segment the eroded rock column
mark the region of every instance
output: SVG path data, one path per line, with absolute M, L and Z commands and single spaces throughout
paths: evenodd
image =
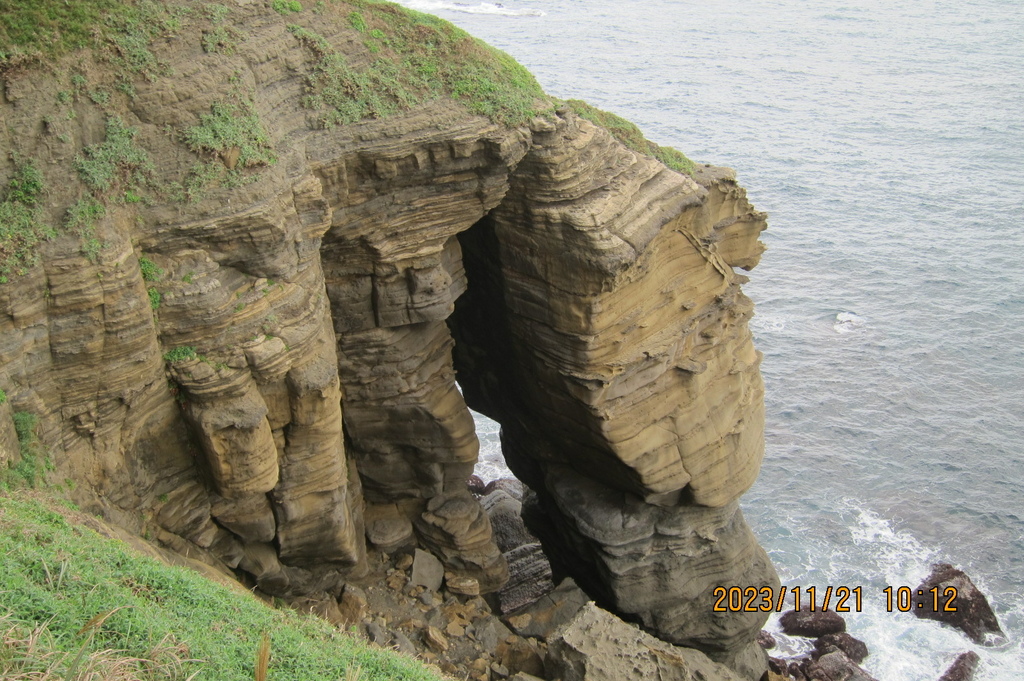
M 509 170 L 526 150 L 520 133 L 503 130 L 479 119 L 460 122 L 461 128 L 440 132 L 435 120 L 412 118 L 399 130 L 322 169 L 325 193 L 335 210 L 322 250 L 337 343 L 349 452 L 355 457 L 365 493 L 367 534 L 372 543 L 386 551 L 417 540 L 445 562 L 448 569 L 478 580 L 484 592 L 498 588 L 507 578 L 507 567 L 492 538 L 488 517 L 464 488 L 479 451 L 473 420 L 456 385 L 452 361 L 453 341 L 445 321 L 467 286 L 457 234 L 469 228 L 504 197 Z
M 763 387 L 747 322 L 754 308 L 739 287 L 744 280 L 732 267 L 754 267 L 763 248 L 756 238 L 764 228 L 764 215 L 753 211 L 727 169 L 702 169 L 694 180 L 621 146 L 604 130 L 563 111 L 555 120 L 538 120 L 533 127 L 533 146 L 514 173 L 507 197 L 489 216 L 460 238 L 470 286 L 451 321 L 457 343 L 457 365 L 469 404 L 501 421 L 504 453 L 515 473 L 538 493 L 546 526 L 536 528 L 548 551 L 615 611 L 638 620 L 666 641 L 698 647 L 753 674 L 760 663 L 752 642 L 765 616 L 711 612 L 715 585 L 778 586 L 775 572 L 740 515 L 736 500 L 755 480 L 763 453 Z

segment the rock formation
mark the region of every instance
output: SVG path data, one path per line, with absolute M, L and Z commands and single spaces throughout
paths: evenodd
M 919 618 L 932 619 L 961 630 L 976 643 L 991 646 L 1005 641 L 1005 636 L 987 599 L 964 572 L 947 563 L 937 563 L 932 566 L 932 572 L 914 591 L 912 597 L 912 612 Z
M 765 619 L 762 613 L 711 613 L 712 591 L 718 585 L 778 586 L 774 570 L 744 521 L 736 501 L 756 477 L 763 450 L 763 389 L 747 322 L 753 310 L 732 267 L 754 267 L 762 248 L 756 238 L 764 226 L 763 215 L 753 212 L 727 170 L 705 169 L 693 180 L 617 144 L 606 131 L 568 114 L 533 125 L 533 144 L 513 175 L 508 195 L 484 220 L 459 236 L 470 285 L 449 322 L 456 336 L 456 366 L 469 404 L 502 423 L 502 446 L 510 466 L 540 497 L 547 523 L 533 528 L 562 568 L 616 612 L 628 614 L 670 642 L 699 647 L 724 660 L 763 653 L 751 645 Z
M 0 285 L 0 382 L 10 404 L 0 404 L 0 462 L 14 445 L 11 411 L 36 414 L 56 479 L 70 481 L 82 506 L 175 550 L 243 574 L 273 594 L 337 593 L 364 569 L 364 536 L 383 551 L 416 544 L 437 556 L 454 577 L 476 580 L 482 592 L 497 590 L 508 576 L 487 515 L 465 488 L 479 449 L 467 403 L 501 422 L 503 449 L 517 476 L 532 488 L 550 525 L 533 528 L 557 564 L 604 604 L 671 643 L 697 647 L 754 679 L 764 670 L 764 654 L 753 642 L 766 617 L 759 613 L 711 613 L 715 585 L 778 586 L 777 576 L 740 514 L 737 500 L 756 478 L 763 451 L 763 388 L 748 323 L 753 307 L 734 268 L 751 269 L 760 257 L 764 215 L 752 209 L 729 169 L 702 167 L 691 178 L 625 146 L 567 108 L 549 108 L 526 126 L 494 122 L 444 98 L 333 128 L 312 113 L 309 92 L 328 67 L 310 61 L 343 49 L 354 65 L 365 68 L 373 53 L 345 8 L 319 18 L 308 12 L 285 19 L 260 4 L 242 3 L 230 13 L 245 35 L 231 51 L 211 50 L 199 25 L 151 45 L 160 71 L 131 77 L 132 95 L 110 94 L 124 79 L 97 55 L 75 54 L 46 71 L 6 73 L 0 140 L 12 159 L 0 172 L 6 186 L 19 159 L 34 159 L 48 186 L 41 219 L 79 226 L 39 245 L 39 255 Z M 182 144 L 186 132 L 231 101 L 238 118 L 250 107 L 274 156 L 246 162 L 238 144 L 215 152 Z M 112 148 L 115 134 L 134 160 L 116 159 L 105 188 L 89 185 L 81 168 Z M 202 172 L 220 173 L 221 181 L 199 187 Z M 71 74 L 104 95 L 83 95 Z

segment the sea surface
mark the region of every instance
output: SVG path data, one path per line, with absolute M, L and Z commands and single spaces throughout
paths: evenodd
M 440 15 L 514 56 L 534 73 L 549 95 L 581 99 L 629 118 L 660 144 L 675 146 L 696 160 L 734 167 L 757 209 L 769 211 L 768 250 L 745 289 L 758 305 L 752 324 L 766 382 L 767 450 L 759 480 L 741 502 L 747 518 L 788 586 L 863 586 L 863 612 L 848 615 L 849 630 L 872 650 L 863 666 L 882 681 L 934 681 L 960 651 L 974 649 L 983 659 L 978 681 L 1024 679 L 1024 162 L 1024 9 L 1018 0 L 809 0 L 724 2 L 720 0 L 508 0 L 498 3 L 404 0 L 406 6 Z M 1009 639 L 992 649 L 976 646 L 958 632 L 885 607 L 884 586 L 917 586 L 939 559 L 960 566 L 988 595 Z M 502 475 L 496 425 L 480 421 L 484 476 Z M 787 650 L 801 650 L 800 640 L 782 640 Z

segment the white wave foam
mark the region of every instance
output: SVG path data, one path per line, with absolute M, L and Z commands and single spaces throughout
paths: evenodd
M 833 327 L 836 332 L 841 334 L 852 333 L 866 324 L 866 320 L 852 312 L 841 312 L 836 315 L 836 320 Z
M 450 2 L 442 0 L 407 0 L 399 3 L 414 10 L 432 13 L 440 11 L 451 11 L 472 14 L 479 14 L 524 17 L 539 17 L 546 16 L 546 12 L 540 10 L 527 8 L 518 9 L 507 7 L 501 3 L 482 2 L 475 4 L 459 2 Z
M 758 314 L 753 317 L 749 323 L 750 327 L 756 332 L 760 332 L 777 333 L 785 330 L 787 322 L 786 318 L 767 315 L 762 315 Z
M 875 677 L 889 681 L 934 681 L 961 651 L 973 650 L 981 656 L 982 664 L 977 676 L 977 681 L 1006 681 L 1019 678 L 1024 664 L 1024 652 L 1020 641 L 1012 640 L 994 648 L 974 645 L 960 632 L 917 617 L 909 612 L 889 612 L 884 588 L 907 586 L 913 589 L 930 573 L 931 565 L 944 557 L 939 550 L 922 544 L 910 531 L 897 529 L 897 523 L 863 507 L 856 499 L 842 499 L 833 507 L 840 517 L 847 519 L 849 543 L 836 536 L 839 546 L 829 541 L 813 541 L 814 532 L 807 531 L 803 545 L 810 553 L 802 558 L 818 568 L 804 571 L 797 580 L 786 580 L 790 587 L 818 582 L 819 592 L 826 583 L 818 581 L 823 576 L 834 584 L 863 586 L 863 611 L 846 614 L 850 633 L 868 644 L 870 654 L 863 666 Z M 775 615 L 770 627 L 779 642 L 779 654 L 790 656 L 806 653 L 809 645 L 806 639 L 781 635 Z M 1011 631 L 1023 606 L 1015 601 L 1001 616 L 1005 631 Z M 804 529 L 798 519 L 794 518 L 798 530 Z
M 930 572 L 930 566 L 938 557 L 937 551 L 925 547 L 909 532 L 895 529 L 891 521 L 870 510 L 857 508 L 857 524 L 849 529 L 855 546 L 864 550 L 870 555 L 884 582 L 890 585 L 905 585 L 914 586 Z

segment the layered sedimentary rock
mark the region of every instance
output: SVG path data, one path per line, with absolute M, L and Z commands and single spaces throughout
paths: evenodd
M 248 33 L 232 55 L 205 52 L 198 29 L 152 48 L 175 76 L 137 82 L 135 97 L 114 100 L 106 109 L 75 98 L 57 133 L 49 115 L 66 73 L 8 80 L 2 103 L 4 144 L 20 158 L 35 158 L 52 190 L 43 211 L 55 225 L 86 189 L 74 168 L 82 148 L 102 142 L 109 117 L 120 116 L 153 164 L 145 202 L 137 202 L 118 184 L 90 229 L 102 247 L 90 254 L 71 233 L 41 245 L 41 261 L 0 288 L 0 384 L 13 411 L 35 413 L 58 479 L 74 480 L 81 504 L 178 551 L 242 573 L 270 593 L 336 592 L 364 568 L 364 536 L 383 551 L 414 543 L 436 555 L 454 577 L 475 579 L 484 592 L 501 588 L 508 570 L 486 514 L 464 488 L 479 448 L 467 402 L 499 420 L 509 465 L 536 492 L 547 526 L 535 528 L 550 556 L 603 603 L 669 641 L 697 646 L 751 676 L 750 646 L 762 617 L 710 611 L 714 585 L 771 586 L 778 580 L 738 511 L 737 499 L 755 479 L 763 450 L 763 388 L 747 322 L 753 310 L 734 269 L 757 265 L 764 216 L 752 210 L 728 169 L 702 167 L 690 178 L 619 144 L 607 131 L 559 108 L 518 129 L 500 125 L 443 99 L 391 117 L 323 130 L 303 107 L 310 57 L 280 17 L 260 5 L 239 5 Z M 181 143 L 181 134 L 220 99 L 250 96 L 278 161 L 183 199 L 199 156 Z M 316 26 L 328 43 L 362 51 L 356 29 L 344 21 Z M 0 406 L 0 463 L 16 448 L 7 403 Z M 80 61 L 74 68 L 101 86 L 114 88 L 105 64 Z M 238 150 L 211 159 L 233 168 Z
M 763 388 L 747 322 L 753 306 L 738 288 L 744 280 L 732 267 L 753 268 L 763 248 L 757 238 L 765 216 L 752 210 L 728 170 L 707 168 L 691 179 L 618 145 L 605 130 L 567 114 L 534 126 L 534 144 L 515 172 L 507 198 L 483 221 L 461 237 L 470 285 L 450 323 L 457 335 L 457 364 L 469 403 L 502 423 L 502 445 L 512 469 L 537 492 L 543 509 L 534 528 L 553 557 L 614 611 L 632 616 L 666 640 L 698 647 L 727 662 L 758 656 L 750 644 L 765 619 L 762 614 L 712 613 L 713 588 L 720 585 L 778 586 L 776 574 L 741 516 L 735 500 L 755 481 L 763 451 Z

